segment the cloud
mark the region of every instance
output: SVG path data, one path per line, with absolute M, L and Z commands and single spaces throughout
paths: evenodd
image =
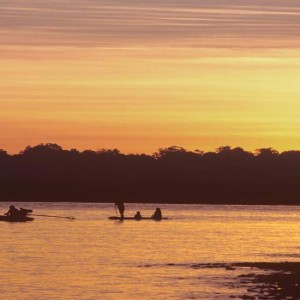
M 142 1 L 128 0 L 119 0 L 101 1 L 97 0 L 53 1 L 33 0 L 23 1 L 12 0 L 1 3 L 0 18 L 0 41 L 2 45 L 17 45 L 95 47 L 153 46 L 214 47 L 250 47 L 254 45 L 258 47 L 278 47 L 299 48 L 298 38 L 300 33 L 300 10 L 298 0 L 255 0 L 251 1 L 237 0 L 212 0 L 208 1 L 192 0 L 159 0 L 146 0 Z

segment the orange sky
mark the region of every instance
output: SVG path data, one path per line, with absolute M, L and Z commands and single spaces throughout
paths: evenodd
M 82 0 L 72 1 L 21 1 L 13 0 L 1 5 L 0 22 L 0 147 L 11 153 L 17 153 L 28 145 L 51 142 L 59 144 L 65 148 L 91 149 L 108 148 L 117 148 L 124 152 L 141 152 L 152 153 L 160 147 L 178 145 L 191 149 L 212 150 L 222 145 L 240 146 L 252 150 L 262 147 L 273 147 L 281 151 L 300 148 L 300 123 L 298 115 L 300 108 L 300 90 L 299 86 L 300 70 L 300 8 L 295 0 L 254 0 L 247 4 L 241 0 L 181 1 L 151 0 L 139 1 L 131 0 L 115 1 Z

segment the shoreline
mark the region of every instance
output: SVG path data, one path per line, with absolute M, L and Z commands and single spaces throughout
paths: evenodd
M 290 299 L 295 300 L 300 298 L 300 262 L 282 262 L 278 263 L 268 262 L 257 262 L 255 263 L 237 263 L 231 264 L 232 267 L 241 268 L 250 268 L 251 273 L 245 274 L 238 276 L 239 284 L 249 283 L 253 286 L 247 289 L 248 293 L 240 296 L 241 299 L 282 299 L 280 300 Z M 266 274 L 257 274 L 255 270 L 263 270 L 269 272 Z M 235 296 L 230 297 L 235 299 Z
M 234 272 L 233 277 L 232 275 L 233 282 L 231 281 L 227 286 L 234 291 L 236 289 L 241 289 L 245 292 L 237 293 L 233 292 L 230 296 L 229 299 L 270 300 L 300 300 L 300 262 L 240 262 L 238 263 L 203 263 L 190 265 L 193 269 L 212 268 L 221 268 L 229 272 Z M 238 270 L 238 276 L 236 273 Z
M 205 205 L 228 206 L 234 206 L 232 207 L 239 206 L 278 206 L 299 207 L 300 205 L 300 204 L 278 203 L 234 203 L 230 202 L 226 203 L 202 202 L 157 202 L 145 201 L 141 202 L 131 201 L 124 201 L 124 203 L 133 204 L 152 204 L 175 205 Z M 75 203 L 84 204 L 112 204 L 116 202 L 112 201 L 43 201 L 11 200 L 0 200 L 0 203 L 72 203 L 77 204 Z

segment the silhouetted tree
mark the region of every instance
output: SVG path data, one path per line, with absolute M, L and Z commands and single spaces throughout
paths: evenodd
M 8 156 L 8 154 L 5 150 L 1 149 L 0 150 L 0 158 L 7 158 Z
M 0 150 L 0 200 L 5 201 L 63 201 L 112 202 L 120 198 L 124 201 L 143 202 L 204 203 L 275 204 L 299 204 L 300 194 L 299 186 L 300 180 L 300 151 L 287 151 L 280 153 L 272 148 L 260 148 L 254 153 L 246 151 L 240 147 L 222 146 L 217 148 L 215 152 L 191 151 L 179 146 L 172 146 L 160 149 L 152 155 L 140 154 L 123 154 L 117 149 L 86 150 L 81 152 L 76 149 L 66 150 L 56 144 L 47 143 L 27 147 L 17 155 L 9 155 L 5 150 Z

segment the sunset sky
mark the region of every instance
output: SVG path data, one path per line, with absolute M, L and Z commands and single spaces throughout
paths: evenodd
M 250 151 L 263 147 L 272 147 L 280 151 L 300 148 L 300 0 L 106 0 L 52 0 L 0 1 L 0 147 L 11 153 L 17 153 L 28 145 L 43 143 L 56 143 L 67 149 L 73 148 L 82 149 L 116 148 L 125 153 L 152 153 L 161 147 L 176 145 L 190 149 L 211 150 L 223 145 L 240 146 Z

